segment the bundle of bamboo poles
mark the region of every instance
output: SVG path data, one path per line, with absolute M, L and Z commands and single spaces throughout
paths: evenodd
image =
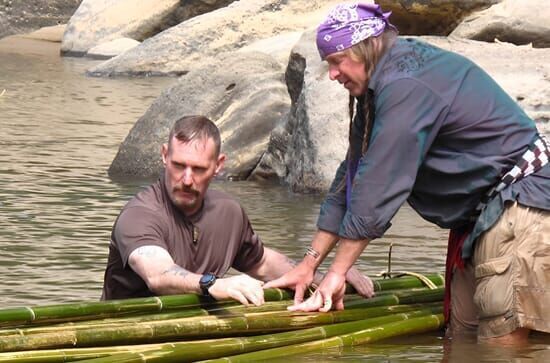
M 329 347 L 362 344 L 398 335 L 417 333 L 442 328 L 443 277 L 437 274 L 425 275 L 436 287 L 426 288 L 416 276 L 374 280 L 377 296 L 368 300 L 353 294 L 345 294 L 346 310 L 321 313 L 288 312 L 286 307 L 292 304 L 290 292 L 278 289 L 265 290 L 266 305 L 258 307 L 245 307 L 233 301 L 217 301 L 192 294 L 112 301 L 16 308 L 0 310 L 0 362 L 143 362 L 186 362 L 223 359 L 232 362 L 250 361 L 308 352 Z

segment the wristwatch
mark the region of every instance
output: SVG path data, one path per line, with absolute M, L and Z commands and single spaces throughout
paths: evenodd
M 207 274 L 203 274 L 199 281 L 199 284 L 203 295 L 208 296 L 210 296 L 208 289 L 215 283 L 217 278 L 214 274 L 210 273 L 205 273 Z

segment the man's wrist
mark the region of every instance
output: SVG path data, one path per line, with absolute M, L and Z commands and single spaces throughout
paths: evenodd
M 209 290 L 215 283 L 217 279 L 217 278 L 214 274 L 210 273 L 207 273 L 202 275 L 199 281 L 199 285 L 202 295 L 206 296 L 210 296 Z
M 336 274 L 341 276 L 345 278 L 348 271 L 344 268 L 340 268 L 332 266 L 331 266 L 327 272 L 327 276 L 329 274 Z
M 320 252 L 319 252 L 312 247 L 308 247 L 304 255 L 303 261 L 305 265 L 315 271 L 322 261 Z

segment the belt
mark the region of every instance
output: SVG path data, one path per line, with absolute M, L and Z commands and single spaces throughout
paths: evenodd
M 488 202 L 505 188 L 510 185 L 539 170 L 549 162 L 550 156 L 550 144 L 542 134 L 529 146 L 528 150 L 524 152 L 514 167 L 502 176 L 499 182 L 484 195 L 476 208 L 477 216 L 484 209 Z

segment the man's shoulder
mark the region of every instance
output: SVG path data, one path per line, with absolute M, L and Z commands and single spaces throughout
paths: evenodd
M 219 190 L 213 189 L 208 189 L 207 194 L 206 200 L 209 206 L 213 208 L 230 208 L 235 209 L 242 210 L 242 206 L 236 198 L 226 193 Z
M 121 211 L 118 219 L 127 217 L 133 220 L 153 219 L 157 220 L 161 220 L 165 219 L 166 209 L 165 205 L 166 201 L 162 193 L 159 182 L 156 182 L 144 188 L 128 201 Z
M 134 208 L 142 208 L 154 211 L 157 211 L 163 207 L 165 202 L 162 193 L 159 182 L 158 181 L 141 190 L 129 200 L 123 208 L 123 211 L 127 209 Z

